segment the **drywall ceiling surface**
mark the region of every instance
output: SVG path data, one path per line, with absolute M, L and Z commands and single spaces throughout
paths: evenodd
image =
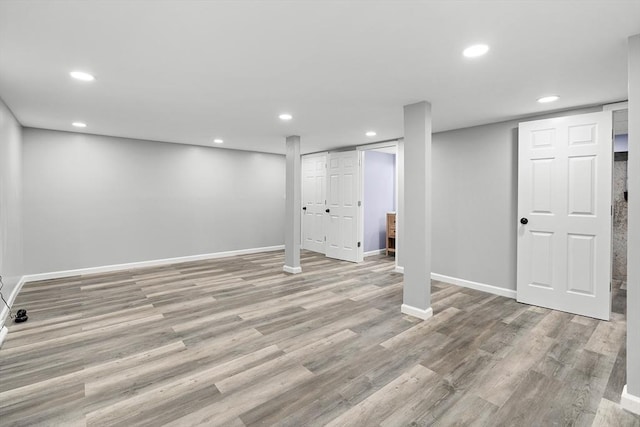
M 24 126 L 70 131 L 73 120 L 88 123 L 83 132 L 189 144 L 212 145 L 213 138 L 223 138 L 225 148 L 284 153 L 286 135 L 300 134 L 303 153 L 401 137 L 403 105 L 426 100 L 432 103 L 434 132 L 471 126 L 555 110 L 627 99 L 626 58 L 627 37 L 640 32 L 640 1 L 309 1 L 36 1 L 0 0 L 0 95 Z M 487 43 L 491 51 L 480 59 L 463 58 L 461 50 L 474 43 Z M 84 70 L 96 75 L 94 83 L 81 83 L 68 78 L 71 70 Z M 562 97 L 554 104 L 537 104 L 536 98 L 553 93 Z M 293 120 L 284 123 L 277 118 L 282 111 L 293 114 Z M 370 129 L 378 133 L 374 138 L 364 136 Z

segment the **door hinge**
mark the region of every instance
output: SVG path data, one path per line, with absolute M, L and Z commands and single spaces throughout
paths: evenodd
M 361 201 L 358 201 L 358 202 L 357 206 L 360 207 L 361 205 Z
M 611 215 L 612 217 L 614 213 L 613 206 L 614 205 L 611 205 Z
M 361 247 L 361 242 L 357 242 L 357 247 Z
M 326 236 L 324 236 L 324 240 L 326 243 Z

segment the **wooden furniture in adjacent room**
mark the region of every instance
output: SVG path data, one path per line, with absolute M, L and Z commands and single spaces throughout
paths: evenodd
M 396 213 L 387 213 L 386 230 L 386 255 L 395 254 L 396 248 Z

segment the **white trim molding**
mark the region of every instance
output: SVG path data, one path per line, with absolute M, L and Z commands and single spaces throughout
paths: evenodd
M 381 255 L 386 253 L 386 249 L 385 248 L 381 249 L 364 252 L 363 256 L 366 257 L 377 255 Z
M 284 249 L 284 245 L 263 247 L 204 254 L 136 262 L 102 266 L 60 271 L 27 275 L 22 276 L 7 300 L 7 302 L 11 308 L 19 292 L 25 283 L 30 282 L 91 274 L 126 270 L 147 267 L 167 265 L 194 261 L 229 257 L 233 256 L 282 250 Z M 5 323 L 10 311 L 5 305 L 0 312 L 0 347 L 8 332 Z
M 607 104 L 603 105 L 603 111 L 614 111 L 628 109 L 628 101 L 623 101 L 621 102 L 614 103 L 610 104 Z
M 12 307 L 19 292 L 26 281 L 25 276 L 24 275 L 18 282 L 6 300 L 9 307 Z M 6 305 L 2 304 L 2 309 L 0 312 L 0 328 L 4 325 L 5 321 L 9 314 L 10 310 Z
M 433 316 L 433 311 L 431 307 L 425 310 L 405 304 L 402 304 L 401 309 L 401 313 L 405 314 L 425 320 Z
M 443 275 L 435 273 L 431 273 L 431 279 L 453 284 L 459 286 L 473 289 L 505 297 L 516 299 L 517 294 L 515 290 L 507 289 L 487 284 L 467 280 Z
M 302 271 L 301 267 L 293 267 L 285 265 L 283 267 L 283 271 L 292 274 L 298 274 L 302 272 Z
M 18 282 L 7 299 L 8 308 L 4 303 L 0 312 L 0 346 L 1 346 L 8 332 L 6 325 L 5 327 L 6 320 L 9 316 L 11 309 L 19 292 L 26 281 L 25 276 L 23 276 Z
M 356 146 L 356 150 L 363 151 L 370 150 L 374 150 L 384 148 L 388 148 L 392 147 L 397 149 L 398 139 L 392 139 L 380 142 L 377 142 L 361 145 Z
M 620 405 L 626 410 L 633 413 L 640 415 L 640 397 L 629 394 L 627 390 L 627 385 L 625 385 L 622 392 Z
M 162 259 L 119 264 L 85 268 L 45 273 L 27 275 L 22 278 L 27 282 L 45 280 L 91 274 L 133 269 L 137 268 L 150 267 L 203 260 L 220 258 L 264 252 L 276 251 L 285 249 L 282 244 L 277 246 L 263 247 L 204 254 Z
M 28 275 L 23 276 L 11 293 L 7 301 L 11 307 L 24 283 L 29 282 L 90 274 L 157 266 L 210 259 L 222 258 L 240 255 L 283 250 L 283 245 L 274 246 L 196 255 L 138 262 L 103 266 L 53 272 Z M 443 275 L 431 272 L 431 279 L 511 298 L 516 298 L 517 291 Z M 427 319 L 433 315 L 432 308 L 424 310 L 404 304 L 400 307 L 402 313 L 423 319 Z M 6 334 L 5 321 L 10 311 L 7 307 L 3 307 L 0 318 L 0 346 Z M 284 265 L 283 271 L 293 274 L 302 273 L 301 267 L 292 267 Z M 623 393 L 623 400 L 627 399 L 631 408 L 635 404 L 637 397 Z M 404 275 L 404 266 L 396 266 L 394 271 Z
M 459 286 L 473 289 L 489 293 L 514 299 L 517 299 L 517 292 L 514 290 L 504 288 L 492 285 L 476 282 L 435 273 L 431 273 L 431 279 Z M 404 274 L 404 267 L 396 265 L 394 271 L 401 274 Z
M 1 347 L 8 333 L 8 330 L 6 326 L 2 326 L 0 329 L 0 347 Z

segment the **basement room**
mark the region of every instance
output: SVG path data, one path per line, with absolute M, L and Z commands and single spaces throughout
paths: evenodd
M 0 426 L 383 426 L 640 426 L 640 18 L 640 0 L 549 1 L 439 0 L 290 1 L 0 0 Z

